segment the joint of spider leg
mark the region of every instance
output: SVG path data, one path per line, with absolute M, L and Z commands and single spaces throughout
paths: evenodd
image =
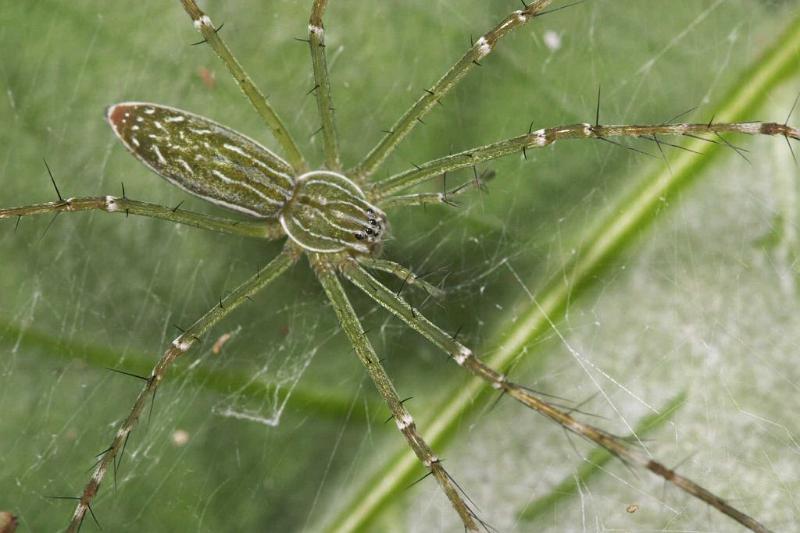
M 423 462 L 423 464 L 426 468 L 431 469 L 435 468 L 436 466 L 441 465 L 442 461 L 438 456 L 434 455 L 430 455 L 430 457 L 426 458 Z
M 492 50 L 493 44 L 488 41 L 485 36 L 481 36 L 475 43 L 473 47 L 476 51 L 476 56 L 472 62 L 477 65 L 480 66 L 479 60 L 487 56 Z
M 402 432 L 411 427 L 414 423 L 413 417 L 406 411 L 404 410 L 403 414 L 399 418 L 395 418 L 396 426 L 397 424 L 398 430 Z
M 194 338 L 189 340 L 183 338 L 185 334 L 184 333 L 172 341 L 172 345 L 181 352 L 184 353 L 188 351 L 191 347 L 195 339 L 200 340 L 196 338 L 198 337 L 190 336 Z
M 459 366 L 463 366 L 468 359 L 473 356 L 472 351 L 468 348 L 464 346 L 459 344 L 458 352 L 452 355 L 453 359 Z

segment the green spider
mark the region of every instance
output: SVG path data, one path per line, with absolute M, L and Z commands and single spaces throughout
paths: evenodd
M 378 181 L 369 181 L 383 162 L 429 110 L 487 55 L 506 34 L 544 14 L 552 0 L 536 0 L 516 11 L 478 39 L 458 61 L 400 117 L 388 133 L 354 168 L 344 170 L 340 161 L 326 62 L 322 19 L 328 0 L 314 0 L 309 26 L 309 42 L 316 85 L 314 91 L 321 119 L 326 168 L 311 170 L 281 120 L 227 48 L 208 16 L 191 0 L 181 2 L 205 41 L 215 50 L 282 147 L 285 159 L 237 132 L 208 119 L 178 109 L 150 103 L 127 102 L 109 106 L 106 116 L 115 134 L 137 158 L 156 173 L 190 193 L 221 206 L 247 214 L 253 220 L 244 222 L 177 210 L 115 196 L 63 199 L 56 202 L 0 210 L 0 218 L 66 211 L 101 210 L 147 216 L 235 235 L 286 240 L 280 254 L 177 337 L 154 367 L 127 418 L 122 422 L 80 497 L 68 530 L 78 530 L 110 466 L 122 451 L 145 406 L 175 359 L 189 351 L 203 334 L 256 293 L 265 288 L 302 257 L 306 256 L 332 305 L 344 331 L 412 451 L 441 487 L 467 530 L 476 530 L 483 524 L 441 462 L 416 429 L 415 422 L 395 390 L 344 291 L 339 277 L 343 277 L 446 353 L 457 364 L 485 382 L 573 432 L 601 446 L 627 462 L 640 465 L 752 529 L 762 532 L 766 528 L 717 496 L 657 462 L 620 438 L 580 421 L 484 364 L 476 354 L 427 318 L 366 271 L 366 267 L 390 272 L 409 284 L 418 284 L 435 296 L 442 292 L 399 264 L 379 258 L 390 227 L 385 209 L 447 202 L 469 189 L 463 186 L 442 193 L 398 194 L 447 172 L 568 139 L 606 139 L 613 137 L 646 137 L 657 141 L 659 135 L 718 135 L 725 133 L 778 135 L 797 140 L 800 132 L 782 123 L 726 123 L 635 125 L 574 124 L 530 131 L 522 135 L 436 159 Z

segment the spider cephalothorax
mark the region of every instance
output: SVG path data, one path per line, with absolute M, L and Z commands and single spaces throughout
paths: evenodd
M 297 178 L 293 194 L 281 211 L 279 218 L 281 225 L 291 239 L 307 250 L 317 252 L 340 252 L 345 250 L 362 254 L 374 255 L 380 251 L 382 240 L 387 228 L 386 215 L 377 207 L 368 202 L 365 194 L 355 183 L 340 173 L 322 170 L 305 173 Z

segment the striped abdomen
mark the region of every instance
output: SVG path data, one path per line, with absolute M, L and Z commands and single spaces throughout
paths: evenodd
M 282 159 L 253 140 L 206 118 L 174 108 L 148 103 L 126 102 L 108 107 L 106 116 L 115 133 L 136 157 L 155 172 L 172 183 L 191 193 L 214 203 L 258 217 L 274 217 L 292 196 L 295 184 L 292 167 Z

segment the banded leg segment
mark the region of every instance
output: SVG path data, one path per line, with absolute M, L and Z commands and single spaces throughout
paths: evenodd
M 442 465 L 440 460 L 433 452 L 417 430 L 414 420 L 405 408 L 392 383 L 367 337 L 333 267 L 326 260 L 311 256 L 311 261 L 319 280 L 332 304 L 340 323 L 356 353 L 390 410 L 398 428 L 417 457 L 435 478 L 461 519 L 466 530 L 478 531 L 477 519 L 462 497 L 457 487 Z
M 99 210 L 109 213 L 131 214 L 165 220 L 198 228 L 229 234 L 275 240 L 284 235 L 278 222 L 270 220 L 235 220 L 192 212 L 129 199 L 124 197 L 101 196 L 97 197 L 70 198 L 62 200 L 20 207 L 0 209 L 0 218 L 11 218 L 53 213 Z
M 476 40 L 469 50 L 429 89 L 401 116 L 388 133 L 367 155 L 354 169 L 350 170 L 347 174 L 360 180 L 364 180 L 374 173 L 380 165 L 415 126 L 450 90 L 484 58 L 492 51 L 499 40 L 513 30 L 533 19 L 551 4 L 553 0 L 534 0 L 522 9 L 514 12 L 508 16 L 499 24 Z
M 492 369 L 475 356 L 472 351 L 411 307 L 405 300 L 388 289 L 352 260 L 344 263 L 341 268 L 344 275 L 360 289 L 385 308 L 449 355 L 459 365 L 494 388 L 508 394 L 519 402 L 556 422 L 564 428 L 584 438 L 601 446 L 624 461 L 634 464 L 649 470 L 690 495 L 713 507 L 753 531 L 764 532 L 769 531 L 764 525 L 729 504 L 724 500 L 703 487 L 652 459 L 623 440 L 600 429 L 575 419 L 568 413 L 539 398 L 524 387 L 512 382 L 503 374 Z
M 76 533 L 80 528 L 82 522 L 110 466 L 120 452 L 142 413 L 149 394 L 154 394 L 172 363 L 180 356 L 188 352 L 203 334 L 247 300 L 272 282 L 296 261 L 298 254 L 291 245 L 287 245 L 280 254 L 253 276 L 239 286 L 218 305 L 208 311 L 189 328 L 175 339 L 156 364 L 136 400 L 129 414 L 120 426 L 109 448 L 104 452 L 82 494 L 67 529 L 67 533 Z
M 563 139 L 596 139 L 607 140 L 612 137 L 627 137 L 640 138 L 667 145 L 658 138 L 659 135 L 686 136 L 708 142 L 729 145 L 728 141 L 720 136 L 724 133 L 733 133 L 753 135 L 779 135 L 789 139 L 800 140 L 800 130 L 784 124 L 773 123 L 751 122 L 752 123 L 726 123 L 639 125 L 593 125 L 586 123 L 553 127 L 534 131 L 523 135 L 467 150 L 431 161 L 415 168 L 389 177 L 375 184 L 369 191 L 372 199 L 377 202 L 386 197 L 414 186 L 445 172 L 470 167 L 482 162 L 491 160 L 515 153 L 524 153 L 528 149 L 545 147 Z M 713 135 L 707 140 L 700 135 Z
M 331 93 L 326 57 L 323 18 L 328 0 L 314 0 L 309 21 L 309 40 L 315 84 L 314 91 L 321 123 L 326 167 L 330 170 L 341 171 L 341 164 L 338 143 L 334 120 L 334 108 Z
M 296 143 L 275 111 L 265 96 L 256 86 L 219 35 L 210 18 L 199 8 L 194 0 L 181 0 L 183 7 L 192 20 L 195 27 L 203 37 L 204 41 L 208 43 L 221 59 L 243 92 L 269 128 L 281 146 L 288 161 L 298 175 L 308 170 L 307 165 Z

